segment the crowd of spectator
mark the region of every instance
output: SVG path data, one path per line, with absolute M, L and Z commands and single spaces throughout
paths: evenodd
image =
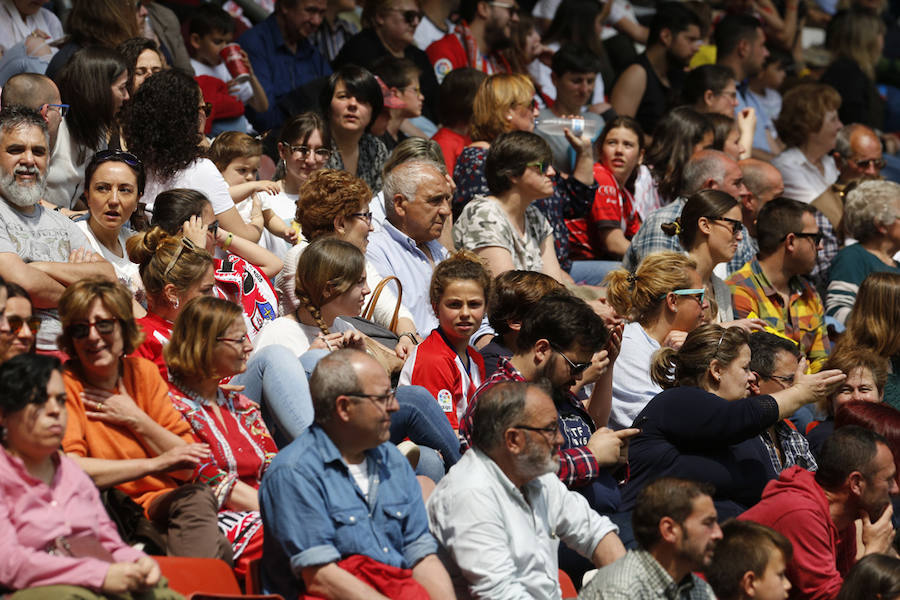
M 12 600 L 134 598 L 176 599 L 153 555 L 225 560 L 242 584 L 258 577 L 263 591 L 289 599 L 560 599 L 570 583 L 582 599 L 889 600 L 900 598 L 900 512 L 900 184 L 900 13 L 886 0 L 605 0 L 271 0 L 252 2 L 129 0 L 0 0 L 0 557 L 0 594 Z

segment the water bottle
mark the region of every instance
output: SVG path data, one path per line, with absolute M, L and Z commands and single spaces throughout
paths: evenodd
M 550 117 L 536 120 L 536 128 L 542 133 L 552 136 L 563 136 L 565 128 L 569 129 L 572 134 L 578 137 L 584 134 L 591 140 L 598 134 L 600 126 L 596 121 L 591 120 L 587 120 L 582 117 L 565 118 L 557 117 Z

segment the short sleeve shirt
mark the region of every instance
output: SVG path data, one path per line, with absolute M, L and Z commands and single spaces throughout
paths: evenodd
M 493 246 L 509 250 L 514 268 L 518 270 L 542 271 L 541 246 L 544 240 L 553 235 L 553 231 L 548 221 L 538 209 L 532 205 L 525 210 L 525 236 L 520 235 L 507 216 L 499 202 L 485 197 L 475 197 L 464 209 L 453 230 L 454 244 L 459 248 L 474 250 Z

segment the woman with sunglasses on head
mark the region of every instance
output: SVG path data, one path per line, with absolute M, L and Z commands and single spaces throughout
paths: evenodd
M 472 144 L 464 149 L 457 160 L 453 175 L 457 187 L 453 197 L 454 219 L 458 219 L 465 205 L 478 196 L 487 196 L 492 193 L 486 174 L 486 160 L 489 148 L 501 134 L 511 132 L 533 132 L 538 110 L 534 98 L 535 90 L 529 78 L 521 74 L 494 74 L 485 79 L 476 93 L 472 119 Z M 554 171 L 543 170 L 543 165 L 549 165 L 549 161 L 543 161 L 540 177 L 548 179 L 549 185 L 542 186 L 544 195 L 535 201 L 535 206 L 543 215 L 552 228 L 553 235 L 550 240 L 564 280 L 572 282 L 569 272 L 573 267 L 569 254 L 569 238 L 564 219 L 582 217 L 588 212 L 597 189 L 593 176 L 593 155 L 590 139 L 586 136 L 576 137 L 567 131 L 566 138 L 576 153 L 573 171 L 569 177 L 563 177 Z M 600 282 L 586 264 L 576 267 L 574 279 L 596 284 Z
M 136 316 L 143 317 L 146 301 L 137 263 L 131 262 L 126 250 L 126 241 L 138 227 L 132 227 L 131 219 L 137 209 L 145 185 L 145 175 L 142 163 L 133 154 L 116 150 L 104 150 L 95 154 L 85 169 L 85 198 L 89 212 L 88 219 L 76 222 L 88 239 L 93 249 L 113 265 L 120 282 L 131 290 L 137 301 Z
M 36 335 L 40 328 L 41 319 L 33 314 L 33 307 L 30 297 L 25 289 L 15 283 L 7 282 L 5 286 L 7 293 L 7 299 L 3 315 L 6 321 L 6 326 L 0 327 L 0 363 L 20 354 L 29 354 L 34 352 Z
M 663 389 L 650 379 L 650 367 L 653 355 L 662 347 L 679 348 L 689 333 L 704 322 L 709 305 L 696 262 L 688 256 L 673 252 L 659 252 L 648 255 L 633 274 L 622 268 L 610 272 L 604 282 L 607 287 L 607 300 L 617 314 L 625 316 L 628 321 L 624 326 L 620 352 L 613 372 L 612 407 L 609 419 L 610 427 L 617 430 L 630 427 L 634 419 L 652 397 Z
M 857 244 L 848 245 L 839 251 L 832 261 L 828 274 L 828 286 L 824 301 L 827 315 L 844 325 L 854 305 L 859 287 L 869 274 L 875 272 L 888 272 L 900 274 L 900 264 L 893 258 L 900 250 L 900 225 L 897 220 L 900 215 L 900 186 L 893 181 L 864 181 L 846 194 L 843 218 L 843 225 L 848 236 L 858 240 Z
M 823 399 L 830 388 L 844 379 L 845 375 L 837 370 L 824 370 L 814 374 L 806 373 L 807 362 L 801 359 L 791 386 L 770 395 L 749 396 L 755 377 L 749 367 L 751 356 L 748 333 L 744 329 L 710 324 L 693 329 L 679 349 L 664 348 L 655 355 L 651 367 L 651 378 L 665 390 L 655 396 L 637 416 L 633 425 L 643 430 L 631 442 L 629 450 L 630 479 L 623 488 L 621 509 L 633 510 L 637 494 L 652 480 L 669 476 L 709 482 L 715 486 L 714 498 L 719 519 L 736 516 L 758 502 L 770 475 L 768 469 L 755 467 L 739 458 L 733 446 L 754 438 L 807 403 Z
M 262 225 L 245 223 L 232 200 L 226 181 L 213 162 L 204 156 L 204 149 L 200 146 L 209 109 L 196 82 L 183 72 L 172 69 L 148 77 L 125 108 L 121 119 L 123 136 L 129 150 L 141 159 L 146 170 L 145 204 L 147 212 L 153 213 L 158 195 L 165 190 L 176 188 L 190 188 L 205 194 L 211 203 L 215 217 L 226 231 L 255 243 L 259 240 L 263 229 Z
M 68 288 L 58 303 L 63 329 L 58 343 L 70 357 L 63 374 L 67 397 L 66 404 L 69 420 L 62 443 L 64 451 L 82 467 L 100 488 L 115 487 L 129 496 L 143 508 L 145 516 L 162 532 L 179 531 L 166 539 L 169 555 L 214 557 L 230 561 L 232 547 L 218 531 L 215 500 L 209 486 L 193 483 L 195 471 L 209 460 L 208 445 L 195 443 L 189 426 L 173 406 L 168 394 L 168 387 L 152 362 L 128 355 L 141 343 L 142 334 L 133 318 L 130 292 L 120 284 L 97 279 L 83 279 Z
M 466 205 L 453 228 L 454 243 L 458 247 L 473 251 L 484 260 L 492 276 L 497 276 L 511 269 L 540 271 L 563 283 L 572 283 L 572 278 L 560 268 L 555 249 L 553 229 L 545 216 L 533 203 L 552 194 L 555 171 L 550 164 L 551 154 L 548 144 L 538 135 L 523 131 L 513 131 L 497 137 L 487 153 L 484 171 L 490 195 L 476 197 Z
M 332 141 L 331 147 L 332 153 L 325 165 L 326 168 L 346 170 L 363 180 L 376 193 L 382 189 L 382 168 L 389 154 L 383 142 L 368 131 L 384 108 L 384 99 L 380 86 L 372 73 L 351 63 L 342 67 L 330 76 L 319 97 L 319 108 L 325 119 Z
M 737 200 L 725 192 L 714 190 L 702 190 L 689 197 L 679 217 L 675 221 L 661 225 L 664 233 L 670 236 L 677 236 L 681 245 L 697 265 L 697 270 L 711 310 L 706 317 L 706 322 L 723 324 L 727 326 L 739 325 L 749 329 L 762 329 L 763 325 L 760 320 L 745 319 L 735 322 L 730 289 L 713 271 L 716 265 L 731 260 L 744 234 L 743 229 L 741 208 Z
M 332 63 L 336 71 L 351 63 L 370 70 L 376 60 L 385 56 L 409 59 L 420 71 L 415 83 L 420 89 L 425 98 L 424 116 L 435 124 L 437 120 L 436 112 L 438 93 L 438 83 L 432 64 L 424 50 L 417 47 L 414 41 L 414 34 L 419 23 L 422 19 L 422 13 L 416 0 L 369 0 L 364 3 L 361 19 L 363 27 L 361 31 L 346 41 Z
M 236 571 L 242 577 L 246 575 L 249 562 L 262 556 L 262 523 L 259 511 L 258 490 L 263 474 L 277 451 L 277 447 L 262 418 L 259 408 L 244 395 L 220 388 L 220 382 L 247 370 L 247 361 L 253 347 L 249 339 L 240 308 L 233 303 L 216 298 L 200 297 L 188 303 L 175 321 L 171 339 L 164 352 L 170 375 L 170 397 L 175 407 L 190 424 L 196 438 L 209 446 L 212 460 L 199 472 L 198 481 L 211 487 L 216 498 L 219 514 L 219 527 L 231 541 Z

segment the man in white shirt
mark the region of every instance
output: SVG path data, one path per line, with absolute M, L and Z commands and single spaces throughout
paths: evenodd
M 521 382 L 499 383 L 483 395 L 473 412 L 472 447 L 439 483 L 427 504 L 430 528 L 442 547 L 438 554 L 448 566 L 458 598 L 478 597 L 499 600 L 526 597 L 548 599 L 560 599 L 557 554 L 560 540 L 601 568 L 625 555 L 625 549 L 617 535 L 618 528 L 607 518 L 593 511 L 584 497 L 567 489 L 555 474 L 558 467 L 558 449 L 564 440 L 559 429 L 555 405 L 543 387 Z

